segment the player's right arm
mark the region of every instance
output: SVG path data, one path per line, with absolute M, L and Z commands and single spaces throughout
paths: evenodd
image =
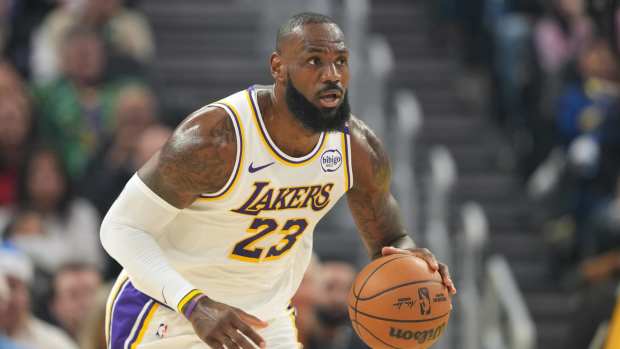
M 164 229 L 181 210 L 189 206 L 203 193 L 213 193 L 223 187 L 233 170 L 236 157 L 237 141 L 234 126 L 228 114 L 222 109 L 213 107 L 190 115 L 175 131 L 163 148 L 146 163 L 128 183 L 106 215 L 101 228 L 101 240 L 107 252 L 122 265 L 135 283 L 142 291 L 184 314 L 191 322 L 198 336 L 213 348 L 254 348 L 250 341 L 263 348 L 265 342 L 251 327 L 265 327 L 266 323 L 239 309 L 214 301 L 193 286 L 171 266 L 157 242 L 162 236 Z
M 147 186 L 168 203 L 180 209 L 188 207 L 203 193 L 213 193 L 222 188 L 233 170 L 236 154 L 236 139 L 234 127 L 230 118 L 224 110 L 220 108 L 212 107 L 203 113 L 189 116 L 176 130 L 160 152 L 156 154 L 138 171 L 138 175 Z

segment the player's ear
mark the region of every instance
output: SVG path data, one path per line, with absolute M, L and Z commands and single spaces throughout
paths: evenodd
M 284 65 L 282 61 L 282 58 L 279 53 L 274 51 L 271 55 L 270 60 L 270 62 L 271 74 L 275 81 L 281 82 L 285 82 L 286 74 Z

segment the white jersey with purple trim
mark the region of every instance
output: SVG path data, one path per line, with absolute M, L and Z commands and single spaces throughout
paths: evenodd
M 188 208 L 184 209 L 168 226 L 159 242 L 167 258 L 176 269 L 195 286 L 213 299 L 240 308 L 265 320 L 275 318 L 284 312 L 300 283 L 311 258 L 314 228 L 319 221 L 347 191 L 353 185 L 349 130 L 321 134 L 318 142 L 311 152 L 301 157 L 291 157 L 278 148 L 268 134 L 257 102 L 256 89 L 250 88 L 208 105 L 226 110 L 234 125 L 237 139 L 237 156 L 233 172 L 224 188 L 215 193 L 206 193 Z

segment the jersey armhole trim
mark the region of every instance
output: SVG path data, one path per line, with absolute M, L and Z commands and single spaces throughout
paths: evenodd
M 348 192 L 353 186 L 353 180 L 352 162 L 350 144 L 350 134 L 347 132 L 342 132 L 342 146 L 344 147 L 343 152 L 345 159 L 345 168 L 344 172 L 345 176 L 345 187 Z
M 235 130 L 235 134 L 237 141 L 237 152 L 234 166 L 231 175 L 225 185 L 221 189 L 214 193 L 204 193 L 196 200 L 203 201 L 209 201 L 220 200 L 226 197 L 233 189 L 238 181 L 240 174 L 240 169 L 243 163 L 244 153 L 244 145 L 243 126 L 237 110 L 233 105 L 224 101 L 220 101 L 209 105 L 210 106 L 222 108 L 226 111 L 232 122 Z

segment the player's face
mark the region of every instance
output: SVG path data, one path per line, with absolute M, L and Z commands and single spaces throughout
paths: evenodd
M 349 52 L 345 45 L 343 35 L 339 28 L 333 24 L 308 24 L 299 29 L 299 33 L 290 41 L 292 54 L 290 60 L 288 71 L 289 75 L 293 80 L 295 87 L 311 102 L 317 107 L 323 109 L 334 109 L 342 104 L 349 80 L 349 73 L 348 60 Z
M 335 24 L 310 24 L 302 27 L 287 43 L 283 53 L 287 66 L 286 93 L 286 100 L 290 110 L 305 126 L 315 131 L 326 131 L 340 129 L 349 118 L 350 112 L 347 95 L 348 81 L 349 83 L 348 51 L 344 43 L 342 32 Z

